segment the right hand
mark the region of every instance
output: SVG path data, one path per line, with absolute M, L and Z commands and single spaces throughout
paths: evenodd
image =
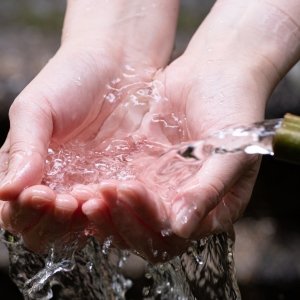
M 50 142 L 62 144 L 72 139 L 87 140 L 96 135 L 108 116 L 120 105 L 119 100 L 112 104 L 104 97 L 108 92 L 108 86 L 114 86 L 113 80 L 124 77 L 128 66 L 135 69 L 135 76 L 127 80 L 129 84 L 136 81 L 149 81 L 156 70 L 166 65 L 172 51 L 178 7 L 178 0 L 165 3 L 144 1 L 89 1 L 69 1 L 64 27 L 62 45 L 55 55 L 37 76 L 14 101 L 9 112 L 10 122 L 10 130 L 5 142 L 0 151 L 0 190 L 1 222 L 4 227 L 14 232 L 22 233 L 25 243 L 33 249 L 38 251 L 42 240 L 52 240 L 61 235 L 74 223 L 78 226 L 86 224 L 86 218 L 81 214 L 73 214 L 80 209 L 81 203 L 71 195 L 57 194 L 49 188 L 40 185 L 44 170 L 44 163 Z M 145 11 L 140 9 L 144 4 Z

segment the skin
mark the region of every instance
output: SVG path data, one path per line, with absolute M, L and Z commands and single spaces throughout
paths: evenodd
M 110 236 L 117 247 L 134 249 L 148 259 L 155 261 L 164 259 L 164 250 L 172 256 L 181 252 L 187 247 L 189 239 L 200 238 L 212 233 L 231 229 L 233 223 L 243 212 L 249 200 L 259 167 L 259 157 L 245 155 L 213 156 L 205 161 L 200 171 L 186 185 L 180 186 L 170 201 L 164 201 L 151 190 L 146 178 L 124 182 L 108 180 L 95 185 L 77 185 L 69 194 L 59 194 L 40 184 L 43 173 L 44 161 L 50 141 L 64 143 L 75 138 L 84 141 L 96 136 L 98 140 L 135 134 L 153 137 L 159 141 L 179 141 L 176 136 L 171 137 L 161 130 L 150 130 L 145 113 L 137 113 L 131 118 L 122 118 L 128 113 L 120 104 L 127 102 L 125 95 L 116 105 L 108 105 L 103 100 L 108 91 L 107 86 L 112 80 L 121 76 L 126 65 L 135 68 L 135 77 L 128 79 L 128 83 L 160 81 L 163 93 L 169 100 L 168 105 L 148 103 L 148 109 L 155 113 L 176 112 L 186 117 L 188 129 L 188 139 L 195 140 L 230 125 L 256 122 L 263 119 L 266 101 L 279 80 L 300 57 L 300 29 L 296 21 L 300 15 L 300 1 L 257 1 L 219 0 L 204 22 L 197 31 L 182 56 L 169 64 L 174 39 L 178 6 L 178 1 L 129 1 L 90 1 L 69 1 L 63 33 L 61 48 L 35 79 L 15 100 L 10 110 L 11 129 L 0 153 L 1 176 L 0 193 L 1 223 L 4 228 L 16 233 L 21 233 L 27 246 L 35 251 L 43 251 L 41 244 L 47 245 L 72 231 L 77 231 L 93 224 L 93 234 L 101 241 Z M 160 232 L 166 229 L 166 221 L 173 234 L 164 237 Z M 80 87 L 76 82 L 80 76 Z

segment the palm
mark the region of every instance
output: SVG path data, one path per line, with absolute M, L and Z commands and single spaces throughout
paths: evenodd
M 74 66 L 70 57 L 60 53 L 53 60 L 41 73 L 36 81 L 40 84 L 45 82 L 44 96 L 45 101 L 38 105 L 43 116 L 38 120 L 38 127 L 45 128 L 41 140 L 48 144 L 47 140 L 60 144 L 74 139 L 88 142 L 93 139 L 100 144 L 104 141 L 136 135 L 147 136 L 151 130 L 144 119 L 148 112 L 159 115 L 161 109 L 153 99 L 153 93 L 160 93 L 160 91 L 152 90 L 163 86 L 155 87 L 151 81 L 154 71 L 138 72 L 126 79 L 126 72 L 133 72 L 129 70 L 116 71 L 115 67 L 105 68 L 101 66 L 89 66 L 86 61 L 76 61 L 79 73 L 74 76 Z M 71 195 L 56 192 L 40 184 L 43 177 L 40 158 L 45 157 L 45 147 L 32 150 L 31 165 L 26 171 L 13 186 L 8 186 L 7 191 L 2 188 L 2 193 L 10 198 L 18 198 L 18 201 L 1 203 L 2 213 L 2 222 L 5 227 L 14 232 L 21 232 L 25 242 L 32 249 L 40 251 L 41 240 L 45 240 L 45 245 L 71 230 L 86 227 L 87 219 L 80 213 L 73 213 L 80 210 L 81 204 L 89 198 L 76 188 Z M 1 159 L 3 163 L 2 177 L 8 172 L 5 168 L 12 147 L 9 136 L 1 151 Z M 170 137 L 174 139 L 174 134 L 167 134 L 158 131 L 152 138 L 157 141 L 166 142 Z M 60 76 L 53 78 L 50 82 L 46 82 L 49 77 L 48 73 L 52 74 L 58 72 L 57 67 L 60 71 Z M 25 186 L 31 186 L 24 191 L 20 195 L 20 190 Z M 16 101 L 14 114 L 18 113 Z M 64 86 L 59 82 L 64 77 Z M 53 91 L 52 86 L 61 88 Z M 120 84 L 118 78 L 122 79 Z M 37 231 L 39 236 L 37 241 Z
M 113 181 L 104 183 L 93 189 L 95 194 L 100 192 L 103 204 L 89 209 L 87 215 L 98 227 L 96 235 L 101 238 L 105 237 L 105 230 L 109 232 L 121 246 L 135 249 L 144 255 L 156 259 L 161 259 L 166 250 L 170 255 L 176 254 L 186 247 L 187 241 L 171 233 L 175 233 L 182 237 L 192 236 L 198 238 L 214 231 L 228 230 L 232 223 L 244 209 L 248 201 L 257 171 L 257 159 L 247 159 L 242 156 L 211 158 L 203 163 L 202 170 L 195 172 L 201 168 L 195 164 L 191 171 L 195 176 L 186 176 L 184 184 L 173 176 L 177 174 L 168 173 L 167 186 L 163 176 L 149 173 L 149 165 L 156 164 L 155 170 L 166 165 L 162 165 L 163 158 L 158 161 L 147 153 L 137 155 L 138 159 L 133 160 L 133 166 L 139 171 L 135 181 L 125 182 L 119 182 Z M 154 102 L 151 96 L 145 103 L 147 108 L 139 114 L 138 118 L 126 118 L 126 125 L 121 128 L 129 128 L 129 131 L 119 130 L 113 131 L 112 136 L 122 137 L 129 135 L 145 136 L 149 140 L 153 140 L 166 144 L 175 144 L 183 141 L 194 140 L 206 135 L 213 130 L 219 129 L 229 124 L 230 119 L 232 123 L 232 114 L 239 114 L 235 111 L 228 111 L 228 122 L 220 108 L 220 117 L 223 123 L 212 120 L 208 121 L 206 113 L 212 110 L 211 103 L 195 104 L 194 95 L 198 93 L 203 98 L 212 96 L 208 94 L 200 94 L 199 87 L 195 82 L 196 88 L 192 88 L 190 84 L 193 79 L 184 76 L 185 82 L 178 82 L 176 78 L 183 78 L 179 74 L 175 63 L 158 76 L 160 88 L 164 91 L 162 96 L 169 100 L 160 99 L 160 103 Z M 107 212 L 107 207 L 112 219 L 107 219 L 108 226 L 99 221 Z M 113 113 L 109 118 L 114 125 L 117 121 L 112 117 L 121 115 L 117 113 Z M 232 178 L 236 172 L 236 181 L 227 182 L 223 178 Z M 150 88 L 148 84 L 140 86 L 141 90 Z M 151 237 L 151 244 L 144 236 Z M 241 119 L 235 118 L 235 122 L 240 123 Z M 183 205 L 187 207 L 182 214 Z M 242 177 L 237 181 L 237 175 Z M 213 174 L 208 178 L 207 173 Z M 237 90 L 236 97 L 240 96 Z M 185 171 L 181 168 L 181 174 Z M 108 128 L 111 128 L 108 121 Z M 185 220 L 190 219 L 191 223 Z
M 241 158 L 212 158 L 205 162 L 199 172 L 200 164 L 193 169 L 194 175 L 182 184 L 171 174 L 174 178 L 172 189 L 160 180 L 159 176 L 149 176 L 149 165 L 157 163 L 157 156 L 147 152 L 133 154 L 134 158 L 130 164 L 137 175 L 134 180 L 122 181 L 99 177 L 96 185 L 76 186 L 69 194 L 55 193 L 48 188 L 38 185 L 42 174 L 33 178 L 32 186 L 20 194 L 18 203 L 6 204 L 2 210 L 2 218 L 5 225 L 15 231 L 23 232 L 24 239 L 31 248 L 39 250 L 40 240 L 36 241 L 37 232 L 43 232 L 44 241 L 56 239 L 69 231 L 84 227 L 93 222 L 93 233 L 101 241 L 109 236 L 114 236 L 114 241 L 118 246 L 131 248 L 152 259 L 162 259 L 166 250 L 171 255 L 176 254 L 186 247 L 187 241 L 179 237 L 198 237 L 220 229 L 233 219 L 246 205 L 255 175 L 256 168 L 251 168 L 239 182 L 224 182 L 223 178 L 228 174 L 241 173 L 250 164 Z M 51 140 L 60 143 L 75 139 L 87 142 L 92 138 L 100 146 L 106 141 L 131 137 L 168 145 L 200 138 L 211 131 L 228 125 L 222 106 L 219 111 L 211 107 L 215 101 L 204 101 L 214 96 L 211 87 L 203 88 L 208 84 L 204 81 L 199 82 L 189 72 L 189 68 L 181 68 L 180 59 L 164 71 L 154 75 L 155 71 L 139 73 L 135 71 L 124 78 L 124 70 L 120 71 L 113 67 L 108 69 L 81 67 L 82 72 L 74 80 L 72 66 L 67 64 L 64 70 L 65 75 L 71 74 L 72 78 L 67 78 L 65 86 L 50 98 L 57 100 L 51 105 L 53 123 L 41 119 L 41 126 L 53 127 Z M 239 113 L 229 107 L 228 119 L 232 120 L 232 115 Z M 227 209 L 222 216 L 220 207 L 227 202 Z M 215 217 L 220 218 L 220 226 L 213 227 Z M 2 159 L 10 145 L 7 141 Z M 188 207 L 184 214 L 180 211 L 184 206 Z M 184 221 L 189 216 L 192 222 Z M 57 215 L 63 221 L 57 221 Z M 60 82 L 53 82 L 56 87 Z M 18 216 L 18 221 L 11 221 Z M 206 177 L 211 173 L 211 179 Z M 210 115 L 213 110 L 214 118 Z M 32 167 L 31 172 L 37 171 Z M 216 120 L 223 119 L 222 123 Z M 236 122 L 242 121 L 237 118 Z

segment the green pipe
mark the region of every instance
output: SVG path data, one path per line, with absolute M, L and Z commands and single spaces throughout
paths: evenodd
M 300 117 L 289 113 L 287 113 L 284 117 L 280 127 L 277 129 L 273 138 L 273 147 L 274 157 L 277 159 L 294 163 L 300 164 Z

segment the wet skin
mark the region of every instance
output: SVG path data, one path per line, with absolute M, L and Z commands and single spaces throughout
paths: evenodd
M 84 10 L 88 17 L 82 17 L 82 4 L 73 1 L 67 17 L 62 46 L 55 56 L 15 101 L 10 111 L 11 130 L 0 152 L 0 174 L 1 223 L 4 228 L 21 233 L 27 246 L 36 251 L 43 251 L 44 246 L 71 231 L 85 228 L 93 224 L 92 233 L 101 241 L 113 235 L 113 243 L 120 247 L 136 250 L 143 256 L 154 261 L 162 258 L 164 250 L 174 256 L 187 248 L 189 238 L 199 238 L 211 233 L 230 229 L 233 223 L 243 212 L 249 200 L 258 169 L 259 160 L 256 156 L 247 157 L 243 155 L 225 156 L 214 156 L 205 161 L 198 173 L 187 183 L 179 187 L 171 199 L 164 201 L 150 188 L 146 178 L 125 182 L 113 180 L 105 180 L 96 185 L 77 186 L 69 193 L 58 193 L 40 184 L 43 176 L 43 168 L 48 146 L 51 141 L 61 144 L 73 139 L 87 141 L 95 137 L 101 140 L 124 137 L 135 134 L 170 143 L 178 141 L 177 133 L 151 128 L 147 113 L 176 113 L 186 119 L 188 129 L 186 139 L 196 140 L 228 125 L 251 123 L 262 120 L 267 99 L 280 78 L 300 56 L 300 46 L 295 42 L 299 32 L 292 21 L 280 9 L 270 10 L 270 4 L 259 1 L 244 3 L 232 1 L 219 1 L 204 23 L 195 34 L 184 54 L 168 65 L 173 44 L 177 7 L 171 9 L 159 7 L 157 20 L 155 12 L 147 14 L 146 20 L 134 15 L 126 4 L 117 21 L 112 21 L 106 9 L 103 18 L 93 16 L 94 10 Z M 128 83 L 159 81 L 161 85 L 161 92 L 169 101 L 148 102 L 146 110 L 125 109 L 124 104 L 131 90 L 114 105 L 104 100 L 109 91 L 107 87 L 114 80 L 121 77 L 128 66 L 134 69 L 134 76 L 127 76 Z M 285 24 L 278 29 L 293 31 L 286 42 L 292 52 L 282 48 L 281 33 L 272 31 L 279 17 Z M 90 20 L 101 20 L 105 34 L 89 33 L 90 26 L 95 24 Z M 265 30 L 261 25 L 262 16 L 269 21 Z M 173 233 L 170 237 L 160 234 L 167 228 Z M 108 8 L 115 11 L 115 2 L 107 2 Z M 158 250 L 158 256 L 154 255 L 153 250 Z M 164 20 L 168 20 L 168 24 L 160 24 Z M 237 15 L 244 18 L 232 18 Z
M 163 200 L 147 181 L 147 177 L 129 181 L 104 180 L 98 184 L 75 186 L 70 193 L 58 193 L 45 186 L 32 184 L 20 193 L 17 189 L 18 185 L 30 184 L 26 180 L 35 180 L 38 184 L 40 179 L 33 179 L 30 172 L 37 174 L 43 162 L 34 159 L 30 159 L 32 155 L 41 159 L 43 156 L 33 151 L 24 155 L 27 159 L 24 166 L 20 168 L 20 176 L 0 189 L 3 197 L 12 201 L 2 203 L 1 217 L 4 227 L 14 232 L 21 232 L 26 246 L 36 251 L 42 251 L 41 246 L 48 245 L 71 231 L 87 228 L 92 225 L 92 233 L 102 242 L 108 237 L 113 237 L 113 244 L 119 247 L 138 251 L 141 255 L 155 261 L 166 257 L 165 252 L 171 257 L 181 252 L 187 247 L 189 238 L 200 238 L 212 232 L 231 229 L 232 223 L 244 208 L 247 202 L 257 170 L 257 157 L 246 158 L 242 155 L 226 157 L 212 157 L 205 161 L 200 171 L 189 181 L 179 187 L 171 199 Z M 121 104 L 128 101 L 127 94 L 115 104 L 104 102 L 106 91 L 97 95 L 98 102 L 102 102 L 99 109 L 96 105 L 90 113 L 98 112 L 92 123 L 84 126 L 78 124 L 76 139 L 88 141 L 90 136 L 95 133 L 99 142 L 112 137 L 117 139 L 129 136 L 145 136 L 163 143 L 175 144 L 182 140 L 180 132 L 166 130 L 162 127 L 153 124 L 151 115 L 176 113 L 186 118 L 188 133 L 186 140 L 195 140 L 232 122 L 232 118 L 227 120 L 222 107 L 213 111 L 220 114 L 218 122 L 210 123 L 206 118 L 207 112 L 212 110 L 212 103 L 206 101 L 200 106 L 198 102 L 211 96 L 207 94 L 207 83 L 202 81 L 194 83 L 194 75 L 189 73 L 190 67 L 183 68 L 185 57 L 182 57 L 165 69 L 153 74 L 153 78 L 145 78 L 141 75 L 135 75 L 137 82 L 159 80 L 162 91 L 169 101 L 148 102 L 146 111 L 128 111 L 128 106 Z M 2 149 L 2 159 L 8 159 L 9 142 Z M 186 83 L 178 82 L 178 72 L 187 73 L 179 78 L 189 78 Z M 236 123 L 244 122 L 245 116 L 240 118 L 236 118 Z M 170 229 L 171 235 L 161 235 L 166 229 Z M 54 141 L 60 141 L 60 137 L 56 136 Z M 136 167 L 141 168 L 139 159 Z M 196 98 L 192 93 L 200 93 Z M 177 93 L 172 92 L 175 85 Z M 203 115 L 200 122 L 198 116 Z M 122 76 L 116 74 L 116 79 Z M 86 88 L 81 85 L 80 90 Z M 226 89 L 221 91 L 226 94 Z M 27 166 L 29 159 L 31 164 Z

